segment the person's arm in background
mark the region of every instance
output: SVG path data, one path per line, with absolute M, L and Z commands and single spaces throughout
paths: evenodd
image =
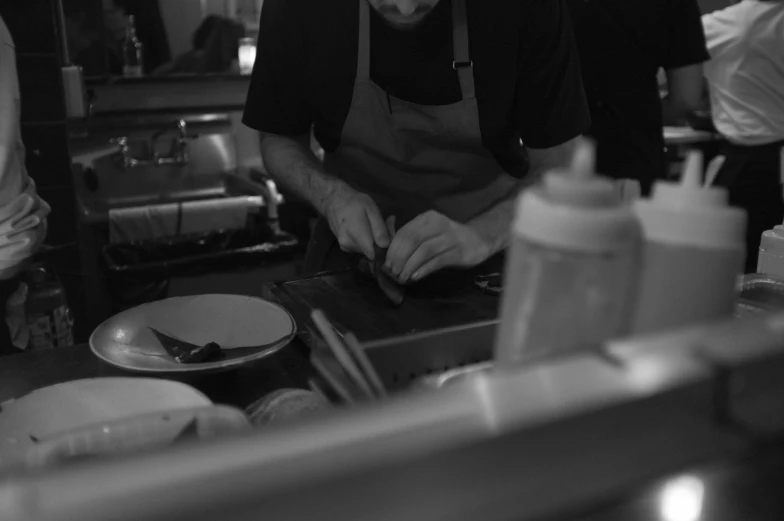
M 374 256 L 374 243 L 383 248 L 389 246 L 389 236 L 379 208 L 369 196 L 358 192 L 326 171 L 309 148 L 309 137 L 314 118 L 308 103 L 305 88 L 310 80 L 303 77 L 302 65 L 306 60 L 297 4 L 288 0 L 266 0 L 262 10 L 257 55 L 243 118 L 244 124 L 260 132 L 261 151 L 266 170 L 280 185 L 310 203 L 323 216 L 327 218 L 331 229 L 344 251 L 361 253 L 372 260 Z
M 676 125 L 680 123 L 693 112 L 698 110 L 702 107 L 704 79 L 702 63 L 666 70 L 669 91 L 666 97 L 662 99 L 662 105 L 663 121 L 665 125 Z
M 699 109 L 701 105 L 703 89 L 703 74 L 702 63 L 709 59 L 702 27 L 700 8 L 696 0 L 668 0 L 667 34 L 662 36 L 667 45 L 663 50 L 662 65 L 666 72 L 668 83 L 668 94 L 662 101 L 663 120 L 665 125 L 679 124 L 692 112 Z
M 387 256 L 387 269 L 402 282 L 419 280 L 444 267 L 470 267 L 479 264 L 508 246 L 509 232 L 519 192 L 539 180 L 542 174 L 549 169 L 568 165 L 571 161 L 577 137 L 590 128 L 590 117 L 581 78 L 578 53 L 565 0 L 528 0 L 526 9 L 536 9 L 536 14 L 521 21 L 521 39 L 519 52 L 524 58 L 518 74 L 518 88 L 515 108 L 518 126 L 529 156 L 529 172 L 510 196 L 485 213 L 463 225 L 435 212 L 428 212 L 414 219 L 395 234 Z
M 21 108 L 16 63 L 15 50 L 11 36 L 1 17 L 0 19 L 0 280 L 12 278 L 23 268 L 26 260 L 30 258 L 41 245 L 46 234 L 46 217 L 51 209 L 36 193 L 34 182 L 28 177 L 24 162 L 24 147 L 21 140 L 20 120 Z

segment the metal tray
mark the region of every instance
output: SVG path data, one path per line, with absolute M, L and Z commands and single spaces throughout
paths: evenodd
M 375 341 L 364 344 L 366 353 L 379 371 L 385 386 L 392 390 L 399 390 L 413 385 L 437 388 L 492 367 L 493 347 L 498 319 L 406 336 Z M 760 274 L 752 274 L 743 277 L 735 317 L 742 318 L 762 313 L 784 310 L 784 281 Z
M 399 390 L 428 377 L 435 377 L 435 381 L 443 381 L 448 371 L 463 368 L 467 368 L 492 360 L 493 354 L 493 347 L 498 320 L 491 320 L 439 330 L 370 342 L 363 345 L 365 352 L 379 372 L 380 377 L 388 389 Z M 470 371 L 463 370 L 453 375 L 465 373 Z

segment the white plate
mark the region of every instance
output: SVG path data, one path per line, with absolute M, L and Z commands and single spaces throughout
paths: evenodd
M 138 378 L 96 378 L 68 382 L 36 390 L 20 398 L 3 403 L 0 412 L 0 466 L 23 457 L 35 443 L 34 438 L 38 440 L 49 438 L 65 432 L 102 422 L 106 422 L 148 413 L 210 406 L 212 402 L 200 392 L 185 384 L 160 379 Z
M 99 326 L 90 337 L 90 346 L 94 354 L 108 363 L 130 371 L 156 373 L 209 372 L 231 369 L 269 356 L 289 343 L 297 330 L 292 316 L 281 306 L 263 299 L 239 295 L 200 295 L 167 299 L 142 305 L 114 316 Z M 169 336 L 197 345 L 215 342 L 227 350 L 240 347 L 265 346 L 240 357 L 202 363 L 183 364 L 175 361 L 165 350 L 150 329 L 151 327 Z
M 183 430 L 192 426 L 193 431 L 192 435 L 199 439 L 207 439 L 250 429 L 251 425 L 243 412 L 235 408 L 224 406 L 206 406 L 197 408 L 149 413 L 95 424 L 41 439 L 27 454 L 26 462 L 29 467 L 45 467 L 63 462 L 67 463 L 71 458 L 81 456 L 105 456 L 133 452 L 166 445 L 176 442 Z

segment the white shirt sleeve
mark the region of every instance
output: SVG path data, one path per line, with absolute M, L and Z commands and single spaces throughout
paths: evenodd
M 19 136 L 20 104 L 19 89 L 16 68 L 15 50 L 13 41 L 2 19 L 0 19 L 0 115 L 0 180 L 0 208 L 4 207 L 16 198 L 23 190 L 24 178 L 26 174 L 20 162 L 18 150 Z
M 742 14 L 737 5 L 731 8 L 703 15 L 702 20 L 708 50 L 712 58 L 715 58 L 727 51 L 736 39 L 739 33 L 740 22 L 739 18 Z
M 46 233 L 46 218 L 50 210 L 49 206 L 37 195 L 35 184 L 28 176 L 25 166 L 25 150 L 22 143 L 20 126 L 21 106 L 14 45 L 10 33 L 0 17 L 0 279 L 10 278 L 24 265 L 24 261 L 32 255 L 42 243 Z

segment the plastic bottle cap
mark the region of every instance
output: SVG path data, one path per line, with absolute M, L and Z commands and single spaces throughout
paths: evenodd
M 718 187 L 704 187 L 702 183 L 703 161 L 701 151 L 691 151 L 688 155 L 680 183 L 659 181 L 655 184 L 652 199 L 635 201 L 634 209 L 641 221 L 646 239 L 669 243 L 718 248 L 743 247 L 745 243 L 746 216 L 743 210 L 727 206 L 728 195 L 725 189 Z
M 762 236 L 761 239 L 760 249 L 764 251 L 778 255 L 784 255 L 784 225 L 777 225 L 771 230 L 765 231 Z
M 524 192 L 518 200 L 517 213 L 514 229 L 516 234 L 537 243 L 558 248 L 594 252 L 612 251 L 625 246 L 639 236 L 639 226 L 635 217 L 628 207 L 621 205 L 614 184 L 609 180 L 593 174 L 594 148 L 590 142 L 584 140 L 578 147 L 570 169 L 559 169 L 548 172 L 539 187 Z

